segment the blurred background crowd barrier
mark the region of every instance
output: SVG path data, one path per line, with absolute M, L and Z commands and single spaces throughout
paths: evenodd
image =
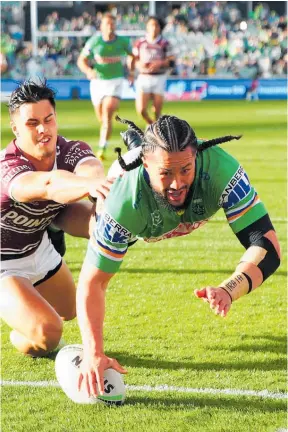
M 214 78 L 219 80 L 236 79 L 250 80 L 257 79 L 286 79 L 287 73 L 287 5 L 286 1 L 274 2 L 229 1 L 179 2 L 135 2 L 67 1 L 63 2 L 47 1 L 1 1 L 1 69 L 3 83 L 8 79 L 18 80 L 26 77 L 43 76 L 54 79 L 68 78 L 80 80 L 85 78 L 76 65 L 77 58 L 87 39 L 98 31 L 103 12 L 109 11 L 115 15 L 117 24 L 117 33 L 130 36 L 132 45 L 136 39 L 145 34 L 145 23 L 149 14 L 160 16 L 165 23 L 163 35 L 170 41 L 177 59 L 175 66 L 169 73 L 171 79 L 176 78 L 183 81 L 175 90 L 178 95 L 185 80 Z M 195 89 L 189 89 L 198 97 L 200 85 Z M 209 87 L 201 93 L 209 95 Z

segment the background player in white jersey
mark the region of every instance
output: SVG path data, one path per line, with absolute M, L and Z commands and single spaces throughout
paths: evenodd
M 136 57 L 136 61 L 135 65 L 139 72 L 136 84 L 136 110 L 144 119 L 148 124 L 152 124 L 154 120 L 149 115 L 147 111 L 150 99 L 152 102 L 152 107 L 156 121 L 161 114 L 163 104 L 167 72 L 168 68 L 174 64 L 174 56 L 172 53 L 170 43 L 162 37 L 162 32 L 164 25 L 161 19 L 152 16 L 148 18 L 146 29 L 147 32 L 145 37 L 138 40 L 133 47 L 133 53 Z
M 119 36 L 115 34 L 115 17 L 111 14 L 107 13 L 103 16 L 100 27 L 101 36 L 94 35 L 86 43 L 78 59 L 77 65 L 90 81 L 90 90 L 92 103 L 94 107 L 96 115 L 101 125 L 99 144 L 97 155 L 100 159 L 104 159 L 105 150 L 112 132 L 112 119 L 114 112 L 118 109 L 121 96 L 124 77 L 124 70 L 123 59 L 128 56 L 131 57 L 129 81 L 133 82 L 134 59 L 128 38 L 123 36 Z
M 57 130 L 54 93 L 44 82 L 36 84 L 30 80 L 19 85 L 10 97 L 9 108 L 12 130 L 15 137 L 1 153 L 1 276 L 0 315 L 13 330 L 10 338 L 13 345 L 21 352 L 35 356 L 42 356 L 57 346 L 62 334 L 62 320 L 72 320 L 75 316 L 75 285 L 69 269 L 49 239 L 47 233 L 47 227 L 60 216 L 62 226 L 71 234 L 88 238 L 90 218 L 94 219 L 92 209 L 92 204 L 87 200 L 80 203 L 73 203 L 88 195 L 104 197 L 110 184 L 105 183 L 102 164 L 93 154 L 91 149 L 85 142 L 68 140 L 58 135 Z

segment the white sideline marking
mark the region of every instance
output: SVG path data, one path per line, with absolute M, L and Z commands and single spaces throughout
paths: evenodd
M 213 394 L 218 395 L 218 394 L 234 396 L 249 396 L 266 398 L 275 399 L 286 399 L 288 395 L 285 393 L 274 393 L 267 390 L 256 391 L 254 390 L 228 389 L 199 388 L 176 387 L 165 385 L 151 386 L 147 385 L 141 386 L 130 385 L 126 385 L 126 389 L 130 391 L 160 392 L 174 392 L 183 393 L 206 394 Z M 0 385 L 5 386 L 18 386 L 41 387 L 60 387 L 59 383 L 55 381 L 0 381 Z

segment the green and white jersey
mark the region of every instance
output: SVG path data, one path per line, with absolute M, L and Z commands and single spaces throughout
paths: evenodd
M 92 65 L 97 74 L 97 78 L 105 80 L 124 77 L 124 67 L 122 62 L 124 56 L 132 54 L 132 47 L 131 49 L 129 38 L 122 36 L 116 36 L 114 40 L 110 41 L 104 41 L 102 37 L 94 35 L 86 43 L 81 53 L 85 57 L 92 61 Z
M 143 166 L 126 173 L 115 181 L 105 202 L 105 207 L 97 222 L 93 235 L 89 242 L 87 257 L 91 263 L 104 272 L 113 273 L 117 272 L 125 255 L 129 244 L 138 238 L 148 242 L 154 242 L 188 234 L 204 225 L 219 209 L 223 208 L 229 223 L 235 234 L 268 213 L 255 190 L 251 185 L 247 175 L 236 159 L 220 148 L 214 147 L 198 153 L 196 160 L 196 173 L 192 188 L 192 197 L 189 205 L 185 211 L 174 212 L 166 208 L 157 201 L 150 187 L 148 175 Z

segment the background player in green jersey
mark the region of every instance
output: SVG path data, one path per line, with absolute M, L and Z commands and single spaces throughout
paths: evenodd
M 105 151 L 112 131 L 112 118 L 114 113 L 118 108 L 121 97 L 124 77 L 124 67 L 123 62 L 126 56 L 131 56 L 130 67 L 130 73 L 128 80 L 133 83 L 134 57 L 132 53 L 132 49 L 128 38 L 123 36 L 119 36 L 115 34 L 115 18 L 112 14 L 106 13 L 102 19 L 100 27 L 101 35 L 94 35 L 87 41 L 78 59 L 77 65 L 90 81 L 90 90 L 92 103 L 95 110 L 96 116 L 101 124 L 99 144 L 98 157 L 103 160 Z
M 232 302 L 260 286 L 280 265 L 280 248 L 275 231 L 265 208 L 239 162 L 222 149 L 214 146 L 235 139 L 240 136 L 228 136 L 199 142 L 194 131 L 187 122 L 176 117 L 164 115 L 146 129 L 145 134 L 132 122 L 123 121 L 131 126 L 124 136 L 126 142 L 134 144 L 137 138 L 141 145 L 139 156 L 132 163 L 127 163 L 118 148 L 119 163 L 123 170 L 128 171 L 114 183 L 106 200 L 104 210 L 98 217 L 97 224 L 89 241 L 88 252 L 81 271 L 77 293 L 77 314 L 84 347 L 84 357 L 79 378 L 79 388 L 84 386 L 91 395 L 96 393 L 96 380 L 103 393 L 103 371 L 111 367 L 122 373 L 126 372 L 115 359 L 107 357 L 104 352 L 103 341 L 103 324 L 105 313 L 105 291 L 110 280 L 118 270 L 130 244 L 139 238 L 149 242 L 171 238 L 188 234 L 205 224 L 219 209 L 223 208 L 232 230 L 246 250 L 240 259 L 232 275 L 224 281 L 211 281 L 211 285 L 195 290 L 195 295 L 209 303 L 211 308 L 218 314 L 225 317 L 231 307 Z

